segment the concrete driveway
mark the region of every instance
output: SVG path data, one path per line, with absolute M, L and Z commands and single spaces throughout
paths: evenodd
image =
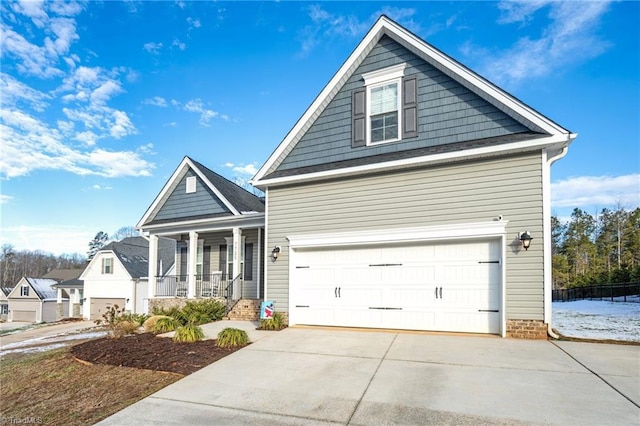
M 328 423 L 362 425 L 387 424 L 640 424 L 640 347 L 582 343 L 514 340 L 491 337 L 457 336 L 388 332 L 292 328 L 270 334 L 249 346 L 169 386 L 103 421 L 104 425 L 147 424 L 182 424 L 199 425 L 222 424 L 313 424 Z

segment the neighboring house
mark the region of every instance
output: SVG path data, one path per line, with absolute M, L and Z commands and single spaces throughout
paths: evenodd
M 130 237 L 117 242 L 111 242 L 96 253 L 79 278 L 84 285 L 83 317 L 92 320 L 102 319 L 102 315 L 113 305 L 132 313 L 142 313 L 147 311 L 146 303 L 148 298 L 149 242 L 145 237 Z M 171 240 L 162 238 L 158 240 L 157 264 L 156 268 L 162 276 L 170 272 L 174 263 L 175 243 Z
M 190 158 L 185 157 L 136 226 L 150 239 L 149 258 L 157 258 L 159 236 L 176 241 L 176 261 L 175 276 L 163 276 L 154 268 L 155 262 L 150 263 L 149 280 L 149 297 L 161 303 L 161 299 L 225 297 L 232 299 L 260 299 L 263 294 L 263 283 L 264 217 L 264 204 L 263 200 Z
M 57 291 L 50 286 L 58 283 L 52 279 L 23 277 L 16 285 L 7 296 L 9 313 L 8 316 L 8 321 L 19 321 L 39 323 L 42 322 L 51 322 L 59 320 L 57 312 L 57 306 L 59 302 L 63 309 L 68 309 L 68 299 L 58 299 Z
M 289 324 L 301 324 L 485 333 L 521 337 L 545 337 L 551 317 L 550 165 L 564 155 L 576 136 L 384 16 L 378 20 L 251 181 L 266 193 L 267 253 L 277 253 L 266 261 L 265 298 L 274 301 L 276 309 L 288 316 Z M 533 239 L 527 251 L 522 247 L 529 234 Z
M 50 286 L 58 291 L 58 297 L 61 298 L 65 297 L 69 299 L 68 311 L 64 311 L 62 304 L 57 305 L 59 318 L 65 317 L 72 318 L 82 317 L 83 292 L 84 288 L 83 281 L 78 278 L 84 270 L 82 269 L 54 269 L 43 276 L 43 278 L 48 278 L 55 279 L 58 283 Z
M 12 288 L 6 288 L 2 287 L 1 289 L 0 287 L 0 321 L 7 321 L 8 317 L 8 314 L 9 310 L 7 297 L 10 292 L 11 292 Z

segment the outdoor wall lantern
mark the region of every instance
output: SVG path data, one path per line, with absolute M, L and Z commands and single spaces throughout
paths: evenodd
M 277 260 L 279 254 L 281 250 L 281 247 L 276 245 L 272 251 L 272 256 L 275 262 L 276 259 Z
M 526 252 L 530 246 L 531 242 L 533 238 L 528 231 L 524 231 L 524 232 L 519 233 L 519 239 L 521 243 L 523 248 L 524 248 Z

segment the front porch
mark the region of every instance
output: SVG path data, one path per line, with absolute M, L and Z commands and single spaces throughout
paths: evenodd
M 194 299 L 209 298 L 224 299 L 229 308 L 237 301 L 241 299 L 260 300 L 264 293 L 264 234 L 262 226 L 241 228 L 237 227 L 212 231 L 197 230 L 186 233 L 159 235 L 150 234 L 149 273 L 149 303 L 154 299 Z M 158 252 L 158 241 L 160 237 L 174 239 L 176 243 L 174 267 L 169 270 L 167 275 L 159 274 L 152 266 L 157 264 Z

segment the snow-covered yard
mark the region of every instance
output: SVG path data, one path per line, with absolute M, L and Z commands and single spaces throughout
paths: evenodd
M 594 300 L 582 300 L 570 302 L 553 302 L 553 327 L 565 336 L 594 339 L 607 339 L 640 342 L 640 303 L 635 302 L 617 302 Z M 634 300 L 628 296 L 626 300 Z M 639 296 L 635 296 L 636 301 Z

